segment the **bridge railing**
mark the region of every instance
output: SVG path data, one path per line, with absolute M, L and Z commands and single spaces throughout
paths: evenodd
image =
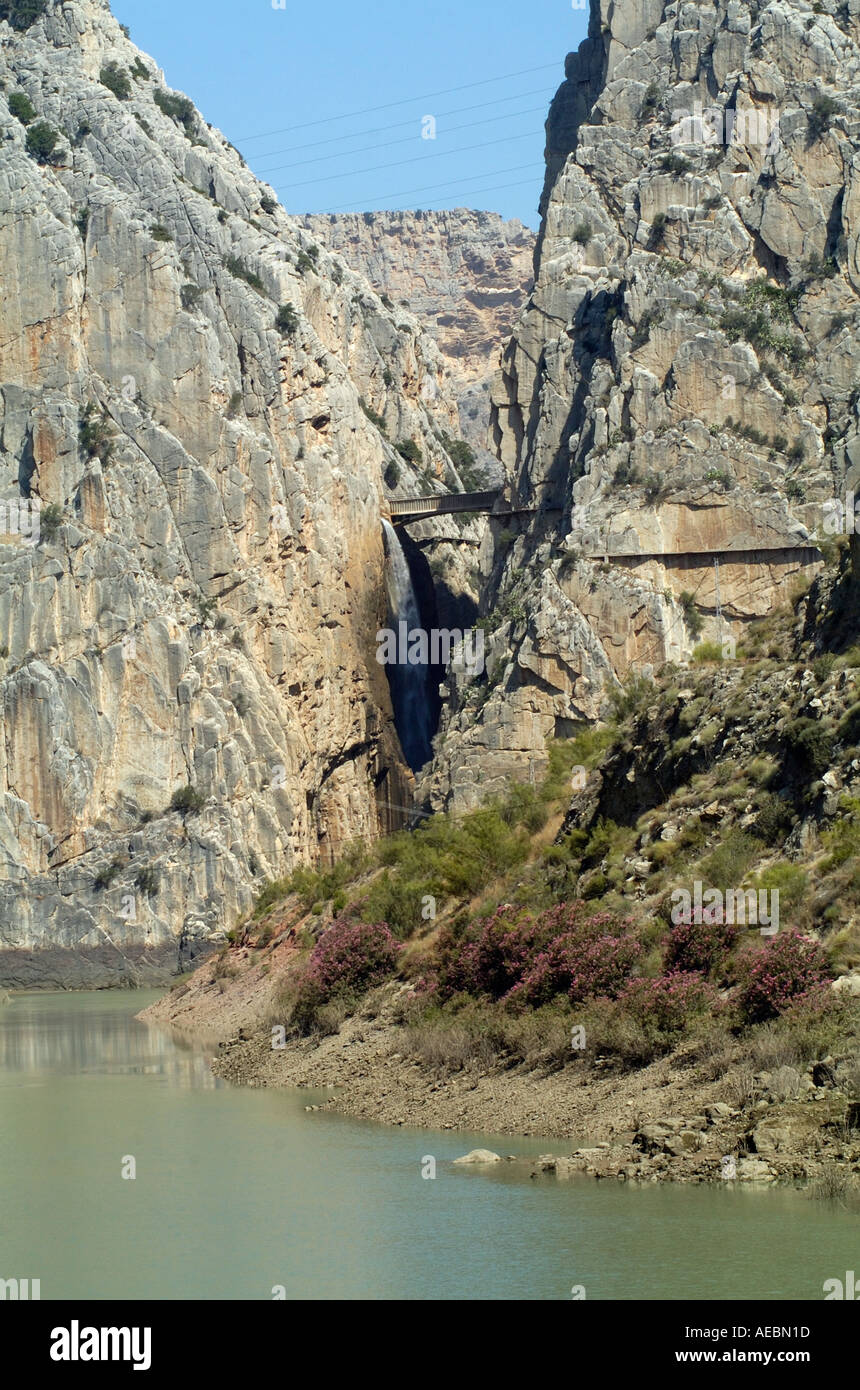
M 404 499 L 391 499 L 388 504 L 392 516 L 411 515 L 420 512 L 429 514 L 487 509 L 491 509 L 502 494 L 499 489 L 468 493 L 436 494 L 430 496 Z

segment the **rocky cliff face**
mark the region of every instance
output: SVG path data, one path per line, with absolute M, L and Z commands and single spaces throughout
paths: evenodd
M 517 220 L 506 221 L 493 212 L 458 209 L 447 211 L 405 211 L 304 217 L 300 222 L 320 243 L 365 276 L 378 292 L 410 310 L 437 342 L 450 369 L 459 415 L 458 434 L 472 446 L 480 462 L 498 477 L 497 457 L 487 451 L 491 381 L 496 369 L 500 346 L 508 337 L 533 285 L 534 234 Z
M 393 442 L 414 440 L 428 474 L 457 487 L 457 475 L 438 438 L 457 429 L 444 357 L 410 312 L 386 307 L 369 285 L 288 218 L 227 142 L 128 40 L 101 0 L 70 0 L 15 28 L 0 22 L 0 501 L 0 680 L 3 732 L 0 748 L 0 983 L 80 984 L 159 976 L 233 925 L 265 878 L 397 823 L 411 791 L 374 642 L 383 606 L 382 475 L 397 462 L 400 492 L 420 491 L 417 470 L 394 453 Z M 39 542 L 21 535 L 41 505 Z
M 507 346 L 493 392 L 495 439 L 523 513 L 500 535 L 485 604 L 492 630 L 488 678 L 452 692 L 440 754 L 422 786 L 434 805 L 467 805 L 544 765 L 546 737 L 600 714 L 608 685 L 669 660 L 684 661 L 701 638 L 740 644 L 750 623 L 772 610 L 821 566 L 812 538 L 825 502 L 853 484 L 860 462 L 856 343 L 860 282 L 857 155 L 860 4 L 797 0 L 747 6 L 724 0 L 708 5 L 594 2 L 588 40 L 570 57 L 547 123 L 547 170 L 535 289 Z

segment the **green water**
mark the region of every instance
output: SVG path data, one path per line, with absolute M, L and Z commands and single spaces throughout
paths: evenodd
M 530 1155 L 561 1144 L 476 1134 L 390 1129 L 303 1109 L 316 1098 L 312 1093 L 233 1088 L 214 1081 L 202 1053 L 133 1018 L 155 994 L 122 992 L 17 996 L 0 1009 L 0 1278 L 40 1278 L 42 1298 L 271 1299 L 274 1286 L 283 1285 L 288 1298 L 569 1299 L 573 1285 L 584 1285 L 587 1299 L 821 1299 L 823 1281 L 860 1267 L 860 1217 L 813 1202 L 800 1192 L 721 1188 L 532 1180 L 504 1165 L 480 1172 L 451 1167 L 451 1159 L 475 1146 Z M 424 1156 L 436 1158 L 436 1179 L 420 1176 Z M 136 1179 L 121 1177 L 124 1157 L 136 1159 Z

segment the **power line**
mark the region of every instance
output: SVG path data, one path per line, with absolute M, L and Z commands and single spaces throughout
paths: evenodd
M 458 92 L 528 74 L 553 68 L 557 69 L 559 65 L 558 60 L 554 62 L 450 88 L 427 94 L 413 96 L 395 101 L 292 126 L 238 138 L 246 141 L 309 128 L 334 121 L 349 119 L 377 111 L 390 109 L 413 102 L 425 101 L 433 98 Z
M 384 150 L 400 144 L 414 143 L 416 136 L 413 130 L 413 134 L 385 144 L 377 144 L 350 150 L 342 150 L 335 153 L 321 156 L 317 155 L 294 163 L 256 170 L 259 174 L 266 176 L 271 173 L 277 172 L 334 159 L 342 159 L 373 150 Z M 483 124 L 499 122 L 525 115 L 537 114 L 543 111 L 544 107 L 537 107 L 504 114 L 498 114 L 446 129 L 443 134 L 447 135 L 474 128 Z M 341 172 L 344 177 L 351 173 L 363 171 L 346 170 Z M 391 164 L 377 167 L 393 167 Z
M 434 158 L 447 157 L 461 153 L 470 152 L 504 143 L 509 144 L 522 139 L 532 139 L 536 136 L 533 129 L 517 135 L 505 136 L 489 141 L 484 141 L 470 146 L 428 154 L 416 155 L 400 161 L 387 162 L 379 165 L 343 171 L 309 180 L 289 181 L 286 185 L 289 189 L 299 188 L 350 176 L 409 165 L 419 162 L 425 162 Z
M 414 116 L 405 120 L 348 134 L 341 134 L 316 141 L 303 143 L 260 154 L 254 156 L 262 159 L 319 147 L 320 146 L 398 129 L 407 126 L 414 126 L 416 118 Z M 437 120 L 457 113 L 461 114 L 505 102 L 522 99 L 535 95 L 543 95 L 547 92 L 545 87 L 503 97 L 499 96 L 485 102 L 471 104 L 465 107 L 450 109 L 444 112 L 434 113 Z
M 480 175 L 472 175 L 465 179 L 459 180 L 452 184 L 446 181 L 436 185 L 426 186 L 404 190 L 387 195 L 377 195 L 370 199 L 358 200 L 349 204 L 327 209 L 332 212 L 344 211 L 352 208 L 365 206 L 368 201 L 378 202 L 407 196 L 440 188 L 455 187 L 463 183 L 467 183 Z M 505 169 L 487 172 L 483 177 L 489 177 L 510 172 L 518 172 L 524 169 L 535 169 L 535 160 L 516 166 L 511 166 Z

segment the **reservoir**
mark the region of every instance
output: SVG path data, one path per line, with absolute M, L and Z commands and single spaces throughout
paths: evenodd
M 824 1281 L 860 1267 L 860 1214 L 812 1200 L 803 1191 L 725 1184 L 719 1187 L 530 1178 L 528 1166 L 501 1164 L 481 1170 L 452 1167 L 452 1159 L 478 1146 L 504 1154 L 565 1153 L 564 1141 L 383 1127 L 305 1108 L 330 1093 L 231 1087 L 212 1078 L 205 1051 L 135 1017 L 159 992 L 110 992 L 14 995 L 0 1010 L 0 1279 L 40 1279 L 42 1299 L 272 1299 L 281 1288 L 288 1299 L 571 1300 L 573 1287 L 584 1287 L 586 1299 L 819 1299 Z

